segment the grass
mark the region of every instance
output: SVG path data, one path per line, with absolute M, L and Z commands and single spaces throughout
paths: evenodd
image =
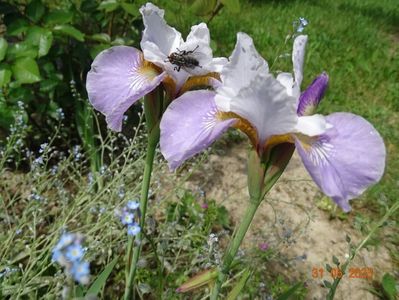
M 384 138 L 388 152 L 386 172 L 381 182 L 352 204 L 360 221 L 380 218 L 399 197 L 397 170 L 399 166 L 398 146 L 399 142 L 399 43 L 399 8 L 396 0 L 374 1 L 370 0 L 304 1 L 287 1 L 250 1 L 242 5 L 242 12 L 236 16 L 224 11 L 209 24 L 216 55 L 229 56 L 235 44 L 236 32 L 242 31 L 251 35 L 260 53 L 271 63 L 281 54 L 290 53 L 290 43 L 284 44 L 285 36 L 292 31 L 292 22 L 299 17 L 306 17 L 310 22 L 304 33 L 309 35 L 303 89 L 320 73 L 326 70 L 330 77 L 330 87 L 320 107 L 320 112 L 326 114 L 338 111 L 348 111 L 361 115 L 374 124 Z M 102 138 L 99 150 L 103 165 L 108 165 L 101 173 L 93 174 L 95 184 L 90 183 L 85 155 L 78 159 L 72 150 L 62 156 L 51 144 L 42 153 L 45 162 L 27 173 L 10 173 L 5 167 L 1 169 L 0 208 L 1 223 L 0 228 L 0 298 L 55 299 L 61 296 L 65 277 L 59 268 L 51 262 L 51 251 L 62 230 L 78 231 L 85 234 L 92 274 L 96 275 L 117 255 L 123 255 L 127 238 L 126 233 L 115 216 L 115 211 L 128 199 L 137 198 L 143 162 L 145 134 L 137 128 L 131 140 L 112 134 Z M 169 175 L 159 155 L 155 165 L 150 206 L 149 235 L 140 263 L 143 267 L 139 269 L 137 294 L 144 299 L 149 297 L 169 299 L 182 298 L 175 293 L 175 289 L 192 275 L 202 270 L 216 265 L 222 251 L 209 244 L 209 233 L 216 232 L 223 238 L 223 232 L 232 228 L 226 210 L 211 201 L 205 211 L 201 206 L 202 196 L 182 188 L 191 172 Z M 291 284 L 280 277 L 274 277 L 256 271 L 245 291 L 252 296 L 269 295 L 278 296 Z M 161 1 L 153 1 L 165 8 L 167 21 L 187 33 L 188 27 L 202 20 L 188 11 Z M 124 261 L 120 259 L 102 294 L 112 298 L 119 297 L 123 291 Z M 270 255 L 255 250 L 251 256 L 240 258 L 235 268 L 236 272 L 250 262 L 254 265 L 268 263 Z M 273 64 L 272 71 L 291 70 L 290 58 L 280 58 Z M 398 245 L 398 233 L 393 233 L 388 240 L 380 240 L 381 244 Z M 195 169 L 207 155 L 195 159 L 186 169 Z M 28 157 L 23 164 L 33 165 L 34 157 Z M 205 295 L 201 292 L 193 294 L 193 299 L 199 299 Z M 259 288 L 264 281 L 271 282 L 269 288 Z M 50 169 L 56 162 L 59 168 L 55 173 Z M 0 162 L 5 163 L 9 156 L 2 155 Z M 157 258 L 152 252 L 154 244 L 157 249 Z M 301 290 L 298 297 L 304 297 L 305 291 Z M 13 148 L 17 139 L 7 145 Z M 39 195 L 41 200 L 35 200 L 34 195 Z M 63 138 L 55 134 L 55 139 Z M 395 259 L 394 246 L 392 252 Z

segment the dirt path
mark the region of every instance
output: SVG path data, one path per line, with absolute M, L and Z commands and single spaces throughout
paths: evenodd
M 292 280 L 306 280 L 309 288 L 308 299 L 325 299 L 326 289 L 321 287 L 322 279 L 313 279 L 312 274 L 312 268 L 324 268 L 324 274 L 323 279 L 331 280 L 325 269 L 326 262 L 333 266 L 331 261 L 334 254 L 343 262 L 348 252 L 348 244 L 345 240 L 346 234 L 350 236 L 353 242 L 358 243 L 362 237 L 350 224 L 350 219 L 343 221 L 337 219 L 329 220 L 329 214 L 315 205 L 315 200 L 320 199 L 322 195 L 306 171 L 297 155 L 295 154 L 281 179 L 275 186 L 259 209 L 244 243 L 244 247 L 258 247 L 259 243 L 268 243 L 272 247 L 277 247 L 285 259 L 281 260 L 271 267 L 278 272 L 283 274 Z M 215 199 L 228 209 L 235 223 L 239 221 L 243 213 L 248 196 L 246 185 L 246 167 L 247 143 L 242 143 L 231 146 L 224 155 L 212 155 L 201 171 L 194 176 L 191 183 L 202 188 L 208 199 Z M 361 250 L 361 254 L 357 256 L 351 266 L 357 268 L 371 267 L 374 272 L 373 279 L 380 279 L 385 272 L 393 272 L 393 265 L 388 250 L 382 246 L 376 251 Z M 345 276 L 340 285 L 335 299 L 367 300 L 378 299 L 363 288 L 371 287 L 367 279 L 351 278 Z

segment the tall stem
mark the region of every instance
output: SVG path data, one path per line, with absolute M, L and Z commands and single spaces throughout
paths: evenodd
M 145 164 L 140 199 L 140 225 L 141 231 L 137 234 L 135 238 L 129 236 L 127 254 L 126 285 L 124 299 L 128 300 L 132 299 L 133 291 L 133 286 L 135 275 L 137 268 L 137 264 L 141 251 L 142 244 L 141 243 L 143 237 L 149 190 L 155 152 L 159 139 L 159 108 L 162 103 L 163 90 L 156 90 L 149 94 L 144 101 L 144 107 L 146 118 L 146 123 L 148 131 L 148 140 Z M 135 239 L 138 242 L 135 248 Z
M 243 219 L 234 235 L 234 236 L 230 243 L 228 250 L 224 256 L 223 263 L 216 282 L 213 289 L 210 299 L 212 300 L 216 300 L 219 294 L 221 288 L 226 279 L 232 263 L 236 255 L 244 237 L 253 219 L 255 214 L 258 207 L 261 202 L 261 199 L 251 199 L 250 203 L 245 212 Z

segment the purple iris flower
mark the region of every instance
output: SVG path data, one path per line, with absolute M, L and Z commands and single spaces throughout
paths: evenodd
M 228 59 L 224 58 L 213 58 L 210 46 L 210 38 L 209 31 L 205 23 L 200 24 L 192 27 L 186 41 L 183 40 L 180 32 L 168 25 L 164 19 L 164 11 L 152 4 L 148 3 L 140 9 L 145 27 L 141 42 L 141 51 L 133 47 L 123 46 L 116 46 L 101 52 L 95 59 L 87 76 L 86 86 L 89 99 L 94 108 L 104 114 L 109 128 L 116 131 L 121 131 L 124 113 L 138 100 L 149 93 L 162 83 L 166 86 L 171 93 L 172 100 L 191 76 L 204 76 L 213 72 L 219 72 Z M 176 61 L 170 58 L 174 52 L 178 57 L 186 52 L 185 57 L 189 55 L 191 59 L 195 59 L 195 63 L 188 67 L 176 65 Z M 214 81 L 209 79 L 210 84 Z
M 382 138 L 373 126 L 362 117 L 349 113 L 336 113 L 326 116 L 313 113 L 324 94 L 328 81 L 328 75 L 323 72 L 301 95 L 300 88 L 303 77 L 303 65 L 307 36 L 301 34 L 295 38 L 292 52 L 293 73 L 281 73 L 275 78 L 269 71 L 267 63 L 257 52 L 250 37 L 243 33 L 238 33 L 236 46 L 228 62 L 221 71 L 221 85 L 214 91 L 197 91 L 187 92 L 172 102 L 164 114 L 160 124 L 161 132 L 160 144 L 162 153 L 168 162 L 170 169 L 174 170 L 186 160 L 208 147 L 230 127 L 238 128 L 247 134 L 256 150 L 261 155 L 280 143 L 291 143 L 295 145 L 306 168 L 320 189 L 331 198 L 346 212 L 350 210 L 349 200 L 357 197 L 364 192 L 367 187 L 379 181 L 384 172 L 386 151 Z

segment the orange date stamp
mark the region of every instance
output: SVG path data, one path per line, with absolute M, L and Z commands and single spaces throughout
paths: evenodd
M 349 268 L 347 273 L 345 274 L 343 273 L 341 269 L 337 267 L 331 268 L 329 272 L 324 269 L 325 268 L 319 267 L 313 267 L 312 270 L 312 278 L 317 279 L 321 279 L 329 274 L 333 279 L 345 277 L 343 276 L 348 275 L 349 280 L 350 279 L 366 279 L 371 280 L 373 277 L 374 273 L 374 269 L 371 267 L 353 267 Z

